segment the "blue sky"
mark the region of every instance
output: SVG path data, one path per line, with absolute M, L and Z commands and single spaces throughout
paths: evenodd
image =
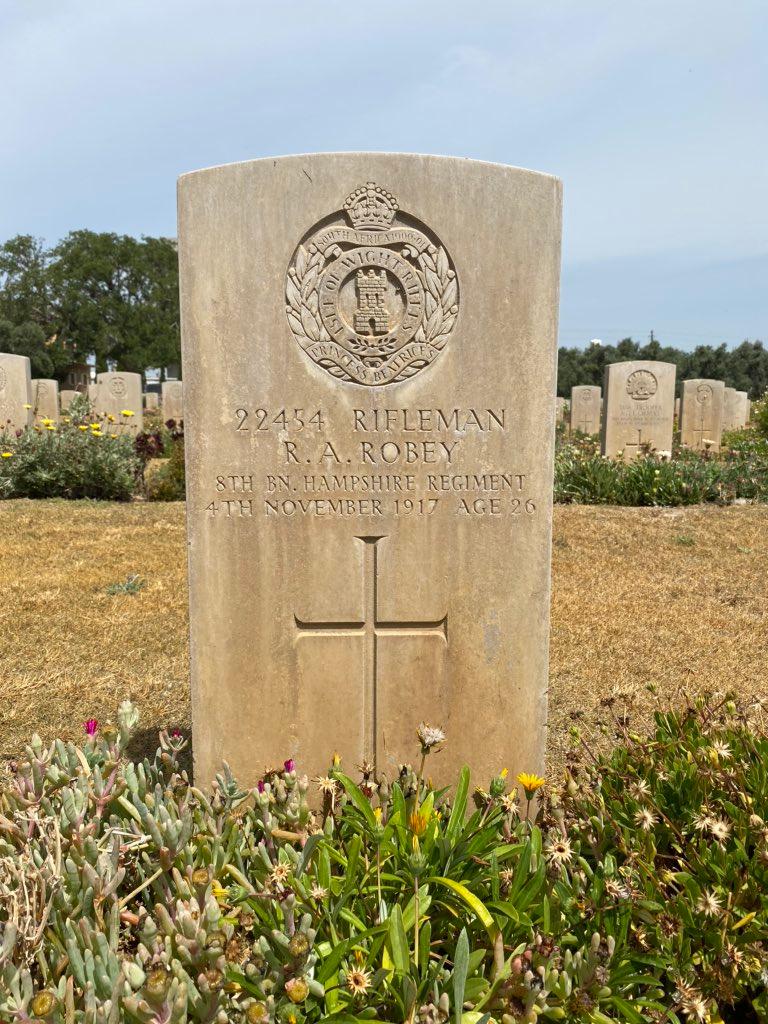
M 445 153 L 515 164 L 556 174 L 564 180 L 565 200 L 561 341 L 566 344 L 655 335 L 681 347 L 768 336 L 768 16 L 764 0 L 566 0 L 353 3 L 335 0 L 2 0 L 0 7 L 0 238 L 28 232 L 52 241 L 79 227 L 137 234 L 175 234 L 175 179 L 184 171 L 231 161 L 292 152 L 367 149 Z

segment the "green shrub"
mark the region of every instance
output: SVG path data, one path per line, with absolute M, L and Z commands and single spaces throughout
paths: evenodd
M 753 403 L 752 412 L 752 421 L 756 432 L 763 438 L 768 439 L 768 390 L 759 400 Z
M 96 423 L 79 422 L 80 416 L 73 422 L 65 422 L 57 429 L 51 424 L 25 430 L 17 437 L 0 439 L 0 494 L 4 497 L 31 498 L 87 498 L 121 501 L 129 500 L 134 494 L 139 463 L 134 451 L 133 440 L 127 436 L 113 436 L 101 430 Z
M 207 793 L 191 785 L 178 760 L 187 744 L 179 732 L 162 732 L 156 758 L 135 763 L 125 753 L 138 717 L 130 703 L 121 706 L 116 727 L 89 721 L 84 745 L 34 740 L 0 792 L 0 1018 L 68 1024 L 138 1022 L 303 1022 L 383 1020 L 432 1024 L 561 1020 L 594 1024 L 764 1019 L 768 931 L 768 740 L 730 704 L 702 702 L 680 714 L 658 715 L 656 734 L 644 742 L 627 736 L 609 759 L 573 767 L 564 790 L 544 798 L 538 825 L 531 820 L 531 802 L 544 780 L 521 774 L 519 795 L 501 770 L 486 789 L 472 792 L 465 768 L 452 794 L 425 783 L 425 760 L 443 738 L 440 730 L 420 726 L 421 765 L 387 781 L 364 764 L 357 784 L 337 764 L 311 788 L 291 759 L 249 791 L 240 787 L 225 768 Z
M 712 502 L 727 503 L 739 498 L 758 501 L 768 501 L 768 444 L 757 438 L 753 431 L 743 431 L 735 435 L 726 435 L 722 452 L 718 454 L 676 449 L 672 456 L 650 452 L 627 463 L 601 456 L 595 440 L 571 439 L 557 446 L 555 462 L 554 500 L 561 503 L 610 504 L 625 506 L 676 506 Z
M 185 467 L 183 438 L 170 441 L 170 454 L 164 465 L 160 466 L 145 482 L 145 491 L 147 499 L 153 501 L 183 501 L 185 497 Z

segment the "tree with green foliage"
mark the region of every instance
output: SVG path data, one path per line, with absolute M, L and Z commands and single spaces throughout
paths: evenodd
M 698 378 L 723 380 L 727 386 L 748 392 L 751 399 L 756 399 L 768 389 L 768 351 L 761 341 L 745 341 L 729 352 L 725 343 L 718 346 L 699 345 L 690 353 L 664 344 L 654 337 L 643 346 L 628 337 L 613 345 L 589 345 L 585 349 L 559 348 L 558 395 L 569 398 L 572 387 L 579 385 L 593 385 L 602 386 L 605 366 L 615 362 L 633 360 L 656 360 L 674 363 L 677 368 L 678 393 L 683 380 Z
M 144 238 L 139 240 L 126 235 L 75 231 L 66 236 L 52 252 L 51 276 L 56 300 L 59 337 L 77 359 L 95 352 L 98 369 L 106 368 L 107 360 L 117 364 L 118 369 L 142 373 L 149 365 L 166 365 L 180 359 L 177 257 L 175 243 L 168 238 Z
M 0 323 L 0 336 L 4 350 L 31 357 L 34 375 L 62 377 L 71 362 L 84 362 L 93 353 L 99 370 L 105 369 L 108 361 L 119 369 L 143 373 L 148 366 L 163 366 L 180 362 L 178 287 L 178 262 L 174 239 L 142 237 L 79 230 L 71 233 L 50 250 L 31 236 L 16 236 L 0 246 Z

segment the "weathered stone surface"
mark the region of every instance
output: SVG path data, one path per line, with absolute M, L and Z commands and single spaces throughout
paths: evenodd
M 32 379 L 32 393 L 33 415 L 38 420 L 45 418 L 57 423 L 60 419 L 58 381 L 51 379 Z
M 0 353 L 0 434 L 20 430 L 31 424 L 33 416 L 32 411 L 31 365 L 28 357 L 11 354 Z
M 681 443 L 693 449 L 719 451 L 722 431 L 723 409 L 725 385 L 722 381 L 710 379 L 691 379 L 683 382 L 682 388 L 681 421 Z
M 749 422 L 750 416 L 750 404 L 748 392 L 744 391 L 736 391 L 735 407 L 736 415 L 736 427 L 744 427 Z
M 560 397 L 556 397 L 555 402 L 555 407 L 556 423 L 563 423 L 567 422 L 568 416 L 568 401 L 564 398 Z
M 600 434 L 602 392 L 600 386 L 573 386 L 571 393 L 570 418 L 570 431 L 580 431 L 586 434 Z
M 125 372 L 111 372 L 97 374 L 96 391 L 94 403 L 96 415 L 105 420 L 105 428 L 111 433 L 135 435 L 143 430 L 143 412 L 142 379 L 140 374 Z
M 607 365 L 605 370 L 602 436 L 602 453 L 613 457 L 621 453 L 625 462 L 635 458 L 648 445 L 658 451 L 671 451 L 672 447 L 676 368 L 674 364 L 656 361 L 627 361 Z
M 168 381 L 162 383 L 162 415 L 165 422 L 172 419 L 176 422 L 182 422 L 184 419 L 184 409 L 183 405 L 184 397 L 183 381 Z
M 144 392 L 144 405 L 145 411 L 153 411 L 158 410 L 160 406 L 159 395 L 155 392 Z
M 737 425 L 738 417 L 738 402 L 736 389 L 726 386 L 724 389 L 724 405 L 722 426 L 723 431 L 735 429 Z
M 59 397 L 60 409 L 62 413 L 67 412 L 72 401 L 80 392 L 70 389 L 64 389 L 59 392 Z
M 468 761 L 483 779 L 501 768 L 541 770 L 545 735 L 552 476 L 561 187 L 555 178 L 505 166 L 448 158 L 370 154 L 331 154 L 261 160 L 191 173 L 179 181 L 179 223 L 188 497 L 195 778 L 207 781 L 225 758 L 244 782 L 291 755 L 312 775 L 324 770 L 335 748 L 349 769 L 366 757 L 392 777 L 400 762 L 419 756 L 414 732 L 421 719 L 444 726 L 451 742 L 429 768 L 438 779 Z

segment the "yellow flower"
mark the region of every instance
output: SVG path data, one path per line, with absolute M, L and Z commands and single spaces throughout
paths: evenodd
M 112 439 L 116 439 L 118 435 L 114 433 L 113 433 L 109 435 Z
M 13 457 L 13 453 L 12 452 L 4 451 L 6 452 L 2 452 L 1 457 L 5 459 L 7 459 Z
M 525 792 L 526 797 L 529 801 L 536 791 L 545 784 L 545 779 L 534 774 L 530 773 L 520 773 L 517 777 L 517 782 L 521 785 Z
M 506 779 L 506 778 L 508 774 L 508 770 L 506 767 L 501 770 L 500 775 L 501 779 Z
M 47 427 L 53 423 L 53 421 L 49 418 L 42 418 L 41 422 L 42 422 L 43 425 Z
M 102 437 L 105 435 L 99 430 L 93 430 L 91 434 L 91 436 L 96 437 Z
M 413 812 L 409 819 L 409 825 L 415 836 L 422 836 L 426 831 L 428 823 L 428 819 L 427 815 L 420 812 Z
M 132 417 L 135 413 L 131 410 L 123 409 L 125 410 L 121 410 L 121 415 L 127 418 Z
M 374 817 L 377 824 L 381 822 L 383 812 L 381 807 L 378 807 L 373 810 Z
M 50 431 L 56 431 L 56 427 L 55 425 L 51 423 L 46 425 L 46 429 Z
M 26 409 L 32 409 L 32 405 L 27 403 L 25 403 L 23 407 Z
M 113 423 L 115 422 L 115 418 L 113 414 L 108 414 L 107 418 L 109 421 L 109 422 Z
M 80 431 L 85 431 L 88 429 L 87 425 L 85 425 L 82 424 L 78 426 Z
M 218 902 L 225 900 L 228 894 L 227 890 L 221 887 L 218 881 L 214 879 L 211 889 L 211 893 Z

